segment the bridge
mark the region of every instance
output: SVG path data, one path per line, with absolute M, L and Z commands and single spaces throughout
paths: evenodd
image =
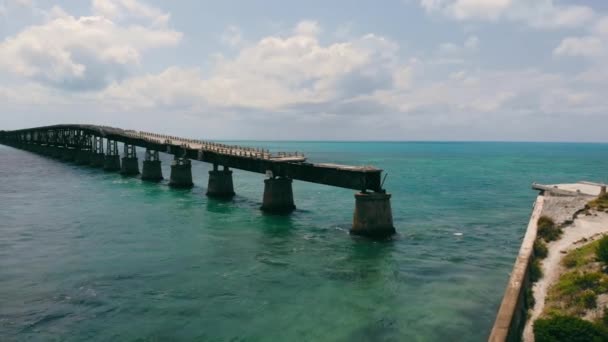
M 287 214 L 295 209 L 291 180 L 297 180 L 356 190 L 355 199 L 355 208 L 351 233 L 375 237 L 385 237 L 394 234 L 390 196 L 382 187 L 382 170 L 369 166 L 355 166 L 308 162 L 304 154 L 297 152 L 274 152 L 258 148 L 225 144 L 147 132 L 137 131 L 97 125 L 63 124 L 0 132 L 0 143 L 6 145 L 81 165 L 102 168 L 108 172 L 119 172 L 125 176 L 135 176 L 140 174 L 136 147 L 145 148 L 145 158 L 142 164 L 141 179 L 145 181 L 157 182 L 163 179 L 159 152 L 173 155 L 169 185 L 173 187 L 184 188 L 193 186 L 191 167 L 191 160 L 211 163 L 214 169 L 209 172 L 207 196 L 227 199 L 235 195 L 231 168 L 266 174 L 261 210 L 275 214 Z M 123 155 L 119 154 L 118 143 L 122 143 Z

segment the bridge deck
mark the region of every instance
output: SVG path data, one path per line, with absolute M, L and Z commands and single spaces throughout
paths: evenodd
M 24 134 L 40 133 L 45 134 L 62 130 L 73 130 L 137 146 L 171 154 L 178 156 L 252 172 L 263 173 L 271 171 L 274 176 L 286 177 L 298 180 L 357 190 L 366 190 L 381 191 L 381 176 L 382 170 L 371 166 L 354 166 L 323 163 L 309 163 L 303 154 L 296 152 L 272 152 L 263 149 L 184 138 L 148 132 L 144 132 L 97 125 L 56 125 L 9 131 L 0 131 L 0 141 L 14 141 Z M 78 144 L 67 143 L 65 147 L 79 148 Z

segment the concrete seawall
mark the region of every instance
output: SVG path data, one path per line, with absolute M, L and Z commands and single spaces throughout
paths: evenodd
M 506 288 L 495 322 L 488 340 L 492 342 L 513 341 L 520 341 L 524 327 L 526 323 L 528 309 L 526 296 L 531 296 L 530 291 L 527 291 L 529 285 L 529 269 L 530 264 L 533 259 L 533 246 L 536 239 L 537 231 L 537 222 L 542 213 L 545 199 L 543 195 L 539 195 L 534 203 L 534 207 L 525 235 Z

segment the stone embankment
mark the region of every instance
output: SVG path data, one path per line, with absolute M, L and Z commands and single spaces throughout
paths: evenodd
M 498 314 L 490 335 L 489 340 L 493 342 L 512 341 L 533 341 L 532 323 L 542 312 L 548 287 L 559 277 L 559 266 L 563 251 L 576 247 L 575 242 L 594 236 L 603 230 L 608 231 L 608 215 L 601 215 L 599 219 L 577 217 L 579 213 L 585 209 L 586 204 L 600 194 L 604 185 L 590 182 L 581 182 L 572 184 L 547 185 L 533 184 L 533 188 L 541 191 L 535 202 L 534 207 L 523 241 L 504 294 Z M 561 239 L 548 244 L 548 254 L 541 267 L 545 276 L 533 285 L 530 281 L 530 275 L 531 265 L 534 259 L 533 247 L 537 237 L 538 221 L 541 216 L 551 217 L 558 226 L 567 227 Z

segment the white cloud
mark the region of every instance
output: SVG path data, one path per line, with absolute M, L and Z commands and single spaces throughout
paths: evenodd
M 220 40 L 222 43 L 231 47 L 235 47 L 242 43 L 243 39 L 241 30 L 238 27 L 234 26 L 229 26 L 222 34 L 220 38 Z
M 606 45 L 608 42 L 593 36 L 588 36 L 584 37 L 569 37 L 562 40 L 558 47 L 554 49 L 554 54 L 558 55 L 592 57 L 597 57 L 606 55 L 608 47 Z
M 226 114 L 237 126 L 250 127 L 253 115 L 258 117 L 260 127 L 290 120 L 289 129 L 322 125 L 329 136 L 345 120 L 359 131 L 380 123 L 402 138 L 400 129 L 439 127 L 449 133 L 454 125 L 462 125 L 466 134 L 469 126 L 501 120 L 508 125 L 513 118 L 520 118 L 526 123 L 538 116 L 595 114 L 598 121 L 608 112 L 608 101 L 602 93 L 608 85 L 608 77 L 598 77 L 597 69 L 575 76 L 565 73 L 547 73 L 535 68 L 520 70 L 482 70 L 464 62 L 468 57 L 482 58 L 474 53 L 482 44 L 477 36 L 472 35 L 425 52 L 402 51 L 395 41 L 374 34 L 358 35 L 352 32 L 336 36 L 331 32 L 322 36 L 323 28 L 316 21 L 302 21 L 288 30 L 276 29 L 283 34 L 271 35 L 254 40 L 244 40 L 240 27 L 229 26 L 218 39 L 233 49 L 227 54 L 218 54 L 203 68 L 180 65 L 170 66 L 158 74 L 136 68 L 150 49 L 174 46 L 180 41 L 181 34 L 169 29 L 166 21 L 154 19 L 166 15 L 159 11 L 125 10 L 124 1 L 96 1 L 96 15 L 75 17 L 56 7 L 47 12 L 46 22 L 29 27 L 0 43 L 0 67 L 17 76 L 22 85 L 0 86 L 0 103 L 37 109 L 46 105 L 56 111 L 79 112 L 84 108 L 140 119 L 152 113 L 194 118 L 210 113 L 219 118 L 217 127 L 225 126 Z M 601 19 L 589 27 L 587 36 L 566 38 L 554 51 L 558 55 L 601 56 L 608 20 Z M 479 1 L 425 0 L 427 11 L 444 11 L 449 5 L 458 3 L 461 10 Z M 473 17 L 477 20 L 512 19 L 514 6 L 495 15 L 497 19 Z M 92 90 L 87 92 L 72 92 L 75 88 Z M 379 130 L 375 137 L 383 137 L 384 130 Z M 570 20 L 558 19 L 561 26 Z M 125 16 L 138 18 L 126 22 Z
M 470 49 L 477 49 L 479 44 L 479 40 L 478 37 L 474 36 L 469 36 L 471 37 L 468 37 L 464 44 L 464 47 Z
M 122 77 L 127 72 L 127 67 L 138 64 L 144 51 L 155 48 L 175 45 L 181 40 L 181 33 L 166 29 L 156 29 L 139 26 L 120 26 L 107 18 L 98 16 L 73 17 L 58 7 L 54 7 L 49 13 L 49 20 L 43 24 L 29 27 L 0 43 L 0 67 L 18 75 L 58 87 L 77 89 L 94 89 L 103 87 L 111 81 Z
M 316 35 L 321 31 L 316 23 L 302 22 L 295 27 L 293 35 L 285 37 L 271 36 L 263 38 L 256 43 L 242 48 L 234 58 L 218 57 L 209 75 L 203 79 L 200 72 L 181 68 L 171 68 L 156 76 L 148 75 L 112 85 L 106 95 L 116 98 L 124 95 L 134 97 L 133 103 L 141 103 L 145 106 L 177 104 L 181 99 L 191 97 L 194 107 L 202 104 L 217 107 L 238 107 L 273 110 L 287 109 L 291 106 L 337 101 L 373 91 L 377 88 L 390 87 L 394 81 L 393 77 L 397 45 L 385 38 L 370 34 L 348 41 L 323 46 Z
M 575 56 L 595 59 L 601 64 L 605 64 L 605 60 L 608 56 L 608 16 L 597 19 L 594 25 L 590 26 L 588 34 L 583 36 L 577 36 L 567 37 L 562 40 L 558 46 L 554 49 L 553 53 L 558 56 Z
M 446 55 L 458 55 L 477 50 L 479 43 L 479 38 L 476 36 L 469 36 L 462 44 L 452 43 L 443 43 L 439 45 L 439 53 Z
M 150 74 L 142 76 L 130 78 L 120 83 L 113 83 L 108 88 L 98 95 L 98 100 L 111 103 L 116 107 L 120 107 L 124 109 L 141 108 L 166 107 L 183 108 L 181 107 L 196 108 L 204 104 L 204 86 L 200 70 L 196 68 L 187 68 L 171 67 L 158 74 Z
M 431 0 L 420 0 L 420 4 L 428 13 L 440 13 L 450 18 L 461 21 L 467 20 L 490 21 L 496 21 L 502 19 L 524 22 L 532 27 L 549 29 L 554 28 L 564 28 L 581 27 L 590 21 L 594 16 L 594 12 L 590 7 L 577 5 L 558 5 L 552 0 Z
M 451 72 L 442 79 L 432 80 L 426 72 L 434 68 L 431 60 L 425 62 L 414 58 L 404 62 L 398 58 L 398 45 L 388 39 L 371 34 L 350 40 L 323 45 L 310 30 L 300 31 L 295 28 L 290 36 L 271 36 L 263 38 L 253 44 L 242 47 L 234 58 L 218 57 L 210 71 L 204 74 L 200 69 L 172 67 L 159 74 L 142 76 L 114 83 L 98 96 L 99 103 L 109 103 L 124 109 L 153 108 L 177 109 L 193 113 L 210 111 L 238 113 L 244 118 L 247 112 L 260 111 L 271 113 L 308 113 L 316 117 L 365 116 L 384 117 L 395 124 L 410 116 L 423 114 L 438 124 L 473 123 L 487 115 L 516 115 L 531 116 L 537 113 L 603 113 L 608 107 L 605 97 L 595 88 L 586 89 L 588 83 L 559 74 L 546 73 L 536 69 L 491 71 L 463 69 Z M 470 36 L 462 44 L 454 44 L 459 52 L 475 49 L 479 43 L 478 37 Z
M 293 32 L 297 35 L 312 36 L 316 36 L 320 34 L 321 33 L 321 29 L 318 23 L 314 21 L 310 21 L 306 20 L 307 21 L 302 21 L 298 23 Z
M 456 0 L 451 5 L 447 5 L 446 10 L 457 19 L 461 20 L 475 18 L 493 20 L 497 19 L 500 16 L 508 9 L 511 4 L 511 0 Z
M 608 36 L 608 16 L 606 16 L 604 17 L 599 19 L 596 24 L 594 28 L 594 30 L 596 34 Z
M 12 2 L 19 6 L 23 7 L 27 7 L 29 8 L 33 6 L 33 0 L 12 0 Z
M 498 114 L 519 115 L 535 115 L 541 113 L 551 114 L 562 113 L 577 113 L 581 115 L 593 113 L 605 114 L 608 104 L 601 90 L 591 88 L 584 91 L 585 85 L 577 81 L 559 74 L 546 73 L 535 69 L 521 70 L 490 71 L 476 70 L 462 70 L 452 73 L 445 80 L 429 81 L 420 76 L 412 81 L 416 84 L 407 90 L 399 89 L 390 89 L 376 92 L 368 98 L 396 111 L 404 113 L 426 113 L 430 118 L 442 113 L 450 116 L 454 122 L 470 122 L 481 115 Z
M 94 13 L 112 20 L 122 20 L 132 18 L 141 18 L 149 20 L 156 25 L 166 25 L 170 18 L 170 14 L 164 12 L 157 8 L 135 0 L 93 0 L 92 7 Z
M 539 15 L 535 25 L 542 27 L 564 27 L 569 28 L 582 26 L 590 21 L 594 16 L 594 12 L 591 8 L 584 6 L 565 6 L 561 7 L 552 7 L 546 12 Z
M 426 72 L 434 68 L 430 61 L 425 62 L 414 58 L 404 62 L 398 58 L 398 45 L 383 37 L 368 35 L 350 40 L 324 45 L 309 31 L 301 32 L 294 30 L 292 35 L 286 37 L 272 36 L 263 38 L 254 44 L 242 48 L 234 58 L 219 58 L 206 76 L 201 70 L 172 67 L 157 75 L 149 75 L 115 83 L 99 96 L 99 102 L 109 101 L 126 109 L 141 108 L 159 108 L 178 109 L 191 112 L 231 112 L 247 121 L 245 113 L 264 111 L 268 115 L 279 113 L 284 117 L 294 113 L 307 113 L 310 121 L 343 116 L 383 118 L 394 125 L 411 121 L 413 117 L 421 115 L 434 125 L 476 125 L 488 115 L 494 118 L 516 116 L 529 118 L 539 114 L 572 113 L 603 115 L 608 108 L 608 103 L 600 90 L 583 81 L 559 74 L 546 73 L 536 69 L 493 71 L 463 69 L 451 72 L 442 79 L 432 80 Z M 476 36 L 472 36 L 457 46 L 460 51 L 477 48 L 479 42 Z

